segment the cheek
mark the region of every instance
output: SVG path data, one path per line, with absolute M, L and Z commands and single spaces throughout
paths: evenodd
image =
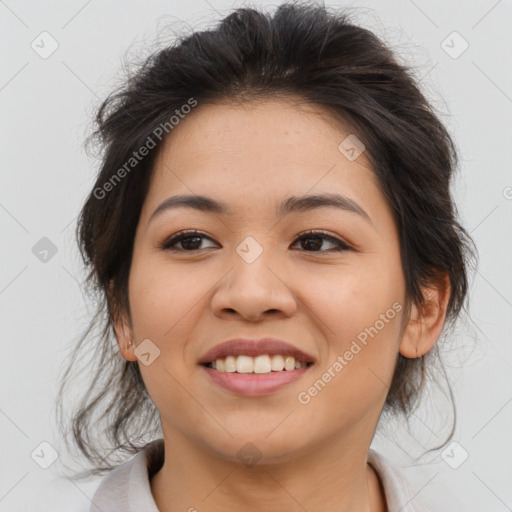
M 148 258 L 144 263 L 135 261 L 131 269 L 129 289 L 130 293 L 130 304 L 136 338 L 141 340 L 145 338 L 151 338 L 157 344 L 162 351 L 174 350 L 179 347 L 176 342 L 184 338 L 180 334 L 187 330 L 187 326 L 193 325 L 201 305 L 201 299 L 204 295 L 205 281 L 200 279 L 196 274 L 189 272 L 184 272 L 160 261 L 152 261 Z
M 157 347 L 153 349 L 158 356 L 148 365 L 138 363 L 147 390 L 159 411 L 180 410 L 187 407 L 187 397 L 180 385 L 190 379 L 190 371 L 195 371 L 195 361 L 187 355 L 186 347 L 201 313 L 201 309 L 205 307 L 202 299 L 205 295 L 205 280 L 200 284 L 200 278 L 190 273 L 179 272 L 166 262 L 134 259 L 130 275 L 129 290 L 134 336 L 138 344 L 147 338 Z
M 307 419 L 308 428 L 313 432 L 318 428 L 334 432 L 367 419 L 370 426 L 380 412 L 390 386 L 398 353 L 399 337 L 403 306 L 396 291 L 390 292 L 393 288 L 376 289 L 373 285 L 366 289 L 346 287 L 337 293 L 338 302 L 323 303 L 324 307 L 320 310 L 321 304 L 317 304 L 315 311 L 323 321 L 323 335 L 327 341 L 322 360 L 322 364 L 301 389 L 302 394 L 296 398 L 305 407 L 301 410 Z
M 204 413 L 200 407 L 194 407 L 190 397 L 183 387 L 190 377 L 190 370 L 194 370 L 195 362 L 185 360 L 187 341 L 190 337 L 204 304 L 200 300 L 206 293 L 204 281 L 202 287 L 193 274 L 176 271 L 167 264 L 150 262 L 148 258 L 143 264 L 134 259 L 130 275 L 130 304 L 135 338 L 139 344 L 144 339 L 150 339 L 159 350 L 159 355 L 148 366 L 138 363 L 145 386 L 151 399 L 166 422 L 178 428 L 186 428 L 188 421 L 199 421 Z M 171 412 L 188 410 L 187 415 L 176 415 Z
M 320 379 L 328 383 L 329 390 L 322 399 L 329 402 L 353 404 L 362 411 L 371 401 L 380 400 L 391 380 L 399 347 L 405 285 L 399 260 L 395 255 L 379 257 L 375 254 L 360 258 L 360 265 L 326 269 L 322 275 L 308 280 L 308 292 L 300 299 L 306 301 L 307 309 L 314 313 L 315 323 L 321 330 L 321 336 L 328 341 L 321 349 L 323 362 Z
M 389 257 L 373 254 L 371 255 L 358 255 L 354 264 L 326 267 L 313 274 L 304 275 L 303 283 L 297 285 L 301 293 L 300 298 L 315 314 L 322 322 L 315 322 L 324 328 L 325 337 L 329 339 L 341 350 L 348 337 L 355 337 L 367 327 L 374 325 L 396 302 L 402 304 L 405 291 L 405 284 L 399 260 L 394 257 Z M 398 325 L 395 306 L 388 316 L 394 315 L 392 322 L 386 322 L 386 331 L 392 331 L 396 334 L 399 330 L 387 327 L 392 323 Z M 379 321 L 378 325 L 379 331 L 381 326 Z

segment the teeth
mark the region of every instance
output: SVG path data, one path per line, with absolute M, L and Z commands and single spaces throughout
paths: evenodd
M 235 372 L 240 373 L 256 373 L 260 374 L 269 373 L 272 371 L 290 371 L 307 366 L 307 363 L 296 361 L 294 357 L 277 355 L 272 356 L 266 355 L 261 355 L 253 358 L 245 355 L 240 355 L 236 357 L 232 356 L 228 356 L 224 359 L 218 359 L 211 363 L 212 367 L 218 371 L 231 373 Z
M 287 356 L 285 359 L 285 370 L 289 371 L 295 369 L 295 358 L 290 356 Z
M 238 373 L 252 373 L 254 369 L 254 361 L 252 357 L 240 355 L 237 359 L 236 362 L 236 369 Z
M 232 373 L 237 371 L 236 361 L 234 357 L 232 356 L 228 356 L 225 360 L 225 371 L 228 372 Z M 218 359 L 217 361 L 223 361 Z
M 271 358 L 267 355 L 262 355 L 255 358 L 254 359 L 254 373 L 267 373 L 271 372 Z
M 282 371 L 284 368 L 284 361 L 283 357 L 279 355 L 276 355 L 271 358 L 271 370 L 274 371 Z

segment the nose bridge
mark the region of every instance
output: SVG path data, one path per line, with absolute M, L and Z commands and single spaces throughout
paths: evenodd
M 286 281 L 286 276 L 280 274 L 276 264 L 276 259 L 269 246 L 265 248 L 252 236 L 247 236 L 236 248 L 230 263 L 232 267 L 230 271 L 220 283 L 212 299 L 212 309 L 215 314 L 220 314 L 226 310 L 238 312 L 242 316 L 249 318 L 258 317 L 266 311 L 280 311 L 287 315 L 291 314 L 295 308 L 295 297 Z

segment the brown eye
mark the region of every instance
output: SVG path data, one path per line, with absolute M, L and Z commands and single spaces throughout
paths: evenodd
M 353 250 L 352 247 L 342 240 L 321 231 L 309 231 L 296 239 L 296 243 L 301 243 L 302 249 L 308 252 L 318 252 L 323 253 L 333 251 L 338 251 Z M 194 252 L 202 249 L 201 244 L 203 240 L 208 240 L 213 241 L 210 237 L 196 230 L 191 230 L 178 233 L 172 236 L 162 243 L 160 249 L 177 252 Z M 322 246 L 326 243 L 334 245 L 334 248 L 322 249 Z M 177 246 L 181 243 L 181 247 Z
M 165 250 L 181 252 L 191 252 L 199 250 L 202 240 L 205 239 L 211 240 L 211 238 L 198 231 L 192 230 L 190 231 L 185 231 L 174 235 L 167 239 L 160 247 L 161 249 Z M 180 243 L 181 243 L 181 248 L 173 247 Z
M 345 242 L 339 239 L 321 231 L 311 231 L 301 235 L 296 241 L 301 242 L 303 249 L 309 252 L 327 252 L 331 250 L 337 251 L 352 250 L 352 247 Z M 320 250 L 325 241 L 335 245 L 335 249 Z

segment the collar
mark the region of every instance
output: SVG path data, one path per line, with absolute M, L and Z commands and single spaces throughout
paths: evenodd
M 150 479 L 162 466 L 164 458 L 164 439 L 159 439 L 150 443 L 130 460 L 114 469 L 110 474 L 101 481 L 92 499 L 92 504 L 89 512 L 159 512 L 151 492 Z M 370 448 L 368 455 L 368 462 L 375 470 L 382 483 L 389 512 L 427 512 L 414 490 L 398 469 L 386 458 Z

